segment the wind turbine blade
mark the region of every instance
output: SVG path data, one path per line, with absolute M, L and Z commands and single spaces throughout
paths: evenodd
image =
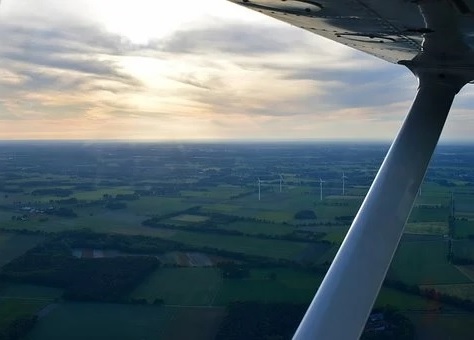
M 420 83 L 417 95 L 408 115 L 397 137 L 393 143 L 359 211 L 331 266 L 297 330 L 293 339 L 297 340 L 310 339 L 359 339 L 400 239 L 420 185 L 441 132 L 455 95 L 464 83 L 449 73 L 442 81 L 433 73 L 418 74 Z

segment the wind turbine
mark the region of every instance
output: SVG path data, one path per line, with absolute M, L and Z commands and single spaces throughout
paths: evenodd
M 345 175 L 343 171 L 342 180 L 342 194 L 344 197 L 345 193 L 345 179 L 349 178 L 346 176 Z
M 282 184 L 283 178 L 281 174 L 278 176 L 280 177 L 279 188 L 280 194 L 282 191 Z
M 323 181 L 320 177 L 320 199 L 322 202 L 323 198 L 323 183 L 326 181 Z
M 451 199 L 450 206 L 451 204 L 450 209 L 451 211 L 450 212 L 453 217 L 454 217 L 455 213 L 455 204 L 454 195 L 454 191 L 451 191 Z
M 261 198 L 261 181 L 259 177 L 258 179 L 258 198 L 259 202 Z

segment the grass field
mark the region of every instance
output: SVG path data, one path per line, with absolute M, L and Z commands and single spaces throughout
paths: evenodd
M 449 215 L 449 206 L 444 206 L 439 208 L 417 207 L 415 206 L 412 210 L 408 221 L 413 223 L 418 222 L 445 222 L 447 223 Z
M 453 251 L 455 256 L 463 258 L 474 260 L 474 240 L 453 240 Z
M 472 190 L 468 195 L 459 193 L 456 193 L 454 197 L 455 201 L 455 205 L 456 215 L 466 213 L 474 213 L 474 207 L 472 203 L 473 198 L 472 194 Z
M 25 229 L 35 231 L 58 232 L 66 230 L 72 230 L 84 228 L 88 228 L 94 231 L 99 232 L 133 232 L 135 226 L 140 226 L 141 222 L 144 218 L 136 215 L 126 210 L 115 212 L 104 210 L 86 208 L 88 209 L 77 209 L 75 210 L 78 215 L 76 218 L 66 218 L 48 215 L 46 222 L 40 222 L 38 218 L 32 218 L 27 221 L 8 221 L 1 224 L 3 227 L 20 230 Z
M 309 303 L 314 295 L 322 280 L 322 275 L 303 272 L 297 270 L 276 268 L 267 270 L 252 270 L 249 278 L 238 280 L 231 280 L 227 279 L 223 280 L 222 286 L 219 290 L 215 303 L 217 305 L 224 305 L 236 301 L 284 302 L 303 303 Z M 275 273 L 275 280 L 270 279 L 270 273 Z
M 107 195 L 114 196 L 118 194 L 133 194 L 134 190 L 128 187 L 115 187 L 111 188 L 99 188 L 95 190 L 89 191 L 79 191 L 74 193 L 71 197 L 74 197 L 80 200 L 98 200 L 103 198 L 103 195 Z
M 341 244 L 344 239 L 346 235 L 349 228 L 347 227 L 338 227 L 334 228 L 334 231 L 329 231 L 323 239 L 332 242 L 336 244 Z
M 271 240 L 248 237 L 213 234 L 182 231 L 177 231 L 164 237 L 193 246 L 205 247 L 209 247 L 251 255 L 255 255 L 280 259 L 294 259 L 307 247 L 308 243 L 277 240 Z
M 456 219 L 455 224 L 454 232 L 456 237 L 462 238 L 467 237 L 470 235 L 474 235 L 474 221 L 472 220 L 466 220 Z
M 271 270 L 252 270 L 250 279 L 240 280 L 224 280 L 222 286 L 216 299 L 216 304 L 225 304 L 235 301 L 253 301 L 308 303 L 311 301 L 319 286 L 322 280 L 323 276 L 319 274 L 313 274 L 291 269 L 273 269 Z M 396 307 L 402 310 L 430 310 L 432 306 L 430 301 L 421 297 L 411 295 L 388 288 L 382 288 L 376 302 L 376 306 L 384 306 L 388 304 Z M 268 279 L 271 272 L 276 274 L 276 280 Z
M 293 231 L 297 230 L 295 227 L 287 225 L 250 221 L 239 221 L 223 225 L 219 225 L 219 229 L 232 230 L 239 231 L 245 234 L 253 235 L 257 234 L 274 235 L 282 235 L 291 233 Z
M 222 279 L 219 270 L 212 268 L 161 268 L 152 274 L 132 292 L 131 297 L 136 298 L 144 298 L 151 302 L 158 298 L 164 300 L 165 304 L 174 305 L 208 306 L 213 304 L 217 292 L 221 284 Z
M 219 270 L 212 268 L 163 268 L 156 271 L 130 295 L 135 298 L 145 298 L 149 301 L 162 297 L 167 305 L 192 306 L 222 306 L 234 301 L 255 301 L 309 303 L 322 279 L 322 275 L 305 272 L 294 269 L 279 268 L 265 269 L 251 269 L 249 278 L 241 279 L 223 279 Z
M 157 215 L 159 216 L 167 214 L 184 210 L 189 208 L 195 205 L 195 203 L 191 201 L 176 197 L 142 197 L 138 200 L 136 200 L 127 202 L 128 210 L 136 214 L 146 216 Z
M 321 264 L 327 261 L 332 261 L 333 256 L 334 252 L 334 249 L 339 247 L 326 243 L 319 242 L 317 243 L 312 243 L 307 246 L 304 251 L 303 251 L 294 259 L 301 263 L 314 263 Z
M 167 322 L 171 319 L 173 314 L 161 307 L 95 303 L 62 303 L 40 319 L 35 327 L 26 339 L 35 340 L 66 339 L 154 339 L 161 338 L 165 335 Z
M 187 190 L 185 191 L 181 191 L 181 195 L 184 197 L 201 198 L 214 200 L 226 200 L 230 199 L 234 196 L 241 194 L 249 190 L 239 186 L 229 185 L 219 185 L 215 187 L 211 187 L 206 191 L 191 191 Z
M 240 207 L 240 206 L 228 203 L 225 203 L 215 202 L 212 204 L 206 204 L 202 205 L 202 211 L 205 212 L 214 212 L 234 215 L 234 212 L 241 208 Z
M 337 199 L 339 200 L 328 200 L 329 204 L 341 204 L 339 205 L 327 205 L 323 203 L 323 204 L 318 203 L 315 208 L 315 212 L 318 220 L 329 221 L 333 221 L 336 217 L 345 216 L 355 216 L 362 202 L 357 200 L 351 199 L 347 199 L 343 200 Z
M 433 305 L 431 301 L 419 296 L 409 294 L 390 288 L 383 287 L 380 292 L 375 303 L 375 307 L 382 307 L 386 305 L 391 305 L 402 311 L 428 311 L 433 309 Z
M 438 241 L 423 241 L 401 242 L 388 273 L 388 278 L 399 280 L 409 284 L 445 284 L 468 283 L 471 281 L 453 265 L 449 264 L 447 260 L 447 243 L 442 240 Z
M 206 216 L 197 215 L 183 214 L 174 217 L 170 220 L 180 221 L 178 222 L 184 222 L 189 224 L 203 222 L 208 220 L 210 218 Z
M 293 192 L 277 193 L 262 193 L 262 198 L 259 202 L 257 196 L 252 195 L 245 198 L 233 201 L 233 204 L 239 204 L 242 208 L 236 212 L 243 216 L 251 216 L 279 223 L 284 222 L 299 222 L 294 220 L 294 214 L 300 210 L 309 209 L 314 210 L 317 217 L 318 222 L 332 221 L 337 217 L 342 216 L 355 215 L 362 201 L 360 199 L 346 198 L 341 198 L 338 196 L 328 198 L 321 202 L 318 195 L 309 191 L 298 194 Z
M 162 306 L 150 306 L 92 303 L 62 303 L 52 310 L 45 316 L 40 319 L 35 327 L 25 339 L 32 340 L 54 340 L 64 339 L 79 340 L 86 339 L 99 340 L 108 339 L 125 340 L 188 339 L 205 340 L 213 338 L 225 310 L 221 308 L 189 308 Z

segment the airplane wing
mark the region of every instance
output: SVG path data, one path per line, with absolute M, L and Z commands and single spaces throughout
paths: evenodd
M 406 222 L 455 96 L 464 85 L 474 80 L 474 14 L 474 0 L 236 0 L 230 0 L 236 3 L 390 62 L 406 65 L 419 79 L 418 91 L 412 106 L 340 248 L 295 334 L 293 340 L 320 339 L 355 339 L 360 336 L 379 291 L 399 242 Z
M 426 22 L 420 11 L 418 4 L 427 0 L 319 0 L 315 1 L 309 0 L 229 0 L 235 3 L 288 23 L 329 39 L 375 56 L 392 63 L 413 59 L 422 49 L 423 34 L 430 33 L 430 29 L 426 27 Z M 474 3 L 470 0 L 450 0 L 452 6 L 459 16 L 464 19 L 461 28 L 470 32 L 474 31 L 472 20 L 474 13 Z M 465 37 L 472 40 L 472 36 L 468 35 Z M 432 2 L 437 0 L 428 0 Z

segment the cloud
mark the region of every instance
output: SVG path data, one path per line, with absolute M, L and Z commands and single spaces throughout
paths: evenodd
M 114 56 L 122 54 L 130 45 L 119 37 L 105 32 L 95 27 L 74 26 L 68 27 L 32 28 L 27 29 L 16 25 L 6 24 L 0 24 L 0 34 L 4 35 L 9 37 L 9 44 L 0 47 L 0 60 L 11 67 L 21 69 L 21 65 L 25 65 L 27 70 L 31 72 L 31 68 L 35 66 L 55 70 L 73 71 L 80 74 L 93 75 L 123 81 L 132 81 L 132 79 L 119 72 L 113 61 L 107 59 L 107 56 Z
M 0 34 L 8 38 L 8 43 L 0 45 L 0 119 L 2 123 L 0 138 L 11 135 L 63 138 L 187 138 L 379 138 L 392 139 L 409 107 L 416 89 L 416 81 L 409 71 L 398 65 L 393 65 L 302 30 L 229 5 L 229 12 L 240 14 L 219 16 L 219 12 L 204 13 L 202 6 L 193 5 L 204 14 L 192 22 L 171 28 L 175 18 L 179 22 L 179 12 L 167 12 L 167 28 L 155 35 L 135 29 L 130 21 L 118 20 L 128 18 L 125 6 L 115 18 L 113 3 L 109 1 L 107 6 L 88 0 L 79 0 L 73 3 L 47 0 L 43 12 L 26 0 L 18 0 L 15 4 L 11 3 L 0 14 Z M 466 89 L 456 103 L 448 129 L 449 135 L 462 134 L 470 137 L 465 126 L 472 126 L 472 119 L 467 113 L 472 106 L 473 90 Z M 151 13 L 137 28 L 161 29 Z M 116 20 L 114 25 L 106 24 L 112 19 Z
M 0 62 L 6 67 L 0 71 L 0 96 L 3 100 L 1 119 L 14 119 L 28 120 L 34 118 L 55 118 L 59 120 L 74 116 L 86 116 L 93 106 L 106 108 L 105 102 L 112 103 L 112 97 L 121 92 L 136 91 L 142 86 L 138 80 L 121 69 L 115 59 L 131 46 L 126 40 L 95 27 L 76 26 L 76 25 L 46 28 L 42 27 L 26 27 L 3 22 L 0 26 L 0 34 L 9 36 L 9 44 L 0 46 Z
M 288 52 L 296 45 L 304 43 L 304 39 L 292 37 L 287 28 L 249 25 L 244 25 L 240 23 L 221 23 L 221 25 L 216 25 L 195 29 L 181 30 L 176 32 L 166 39 L 160 41 L 152 42 L 152 46 L 159 50 L 169 53 L 183 53 L 192 54 L 199 53 L 236 54 L 257 55 L 262 54 Z

